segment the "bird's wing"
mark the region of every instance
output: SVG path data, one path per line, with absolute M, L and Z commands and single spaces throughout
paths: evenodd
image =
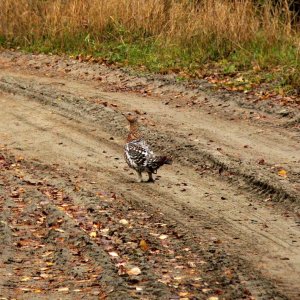
M 153 151 L 151 150 L 149 145 L 147 144 L 145 140 L 141 139 L 138 140 L 134 143 L 137 144 L 146 150 L 147 150 L 149 156 L 150 155 L 154 155 Z
M 152 155 L 152 151 L 149 148 L 145 143 L 144 141 L 138 141 L 134 142 L 131 142 L 125 145 L 125 152 L 128 160 L 133 166 L 144 167 L 146 166 L 150 156 Z

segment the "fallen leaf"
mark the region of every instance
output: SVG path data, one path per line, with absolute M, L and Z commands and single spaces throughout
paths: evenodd
M 118 275 L 122 276 L 126 274 L 127 272 L 126 271 L 126 267 L 125 269 L 124 265 L 120 265 L 117 267 L 119 267 L 118 271 Z
M 28 276 L 24 276 L 23 279 L 22 277 L 20 281 L 25 282 L 31 280 L 31 277 Z
M 180 276 L 176 276 L 175 275 L 174 280 L 179 281 L 180 281 L 185 277 Z
M 279 170 L 278 173 L 278 175 L 282 177 L 287 177 L 287 172 L 286 171 L 282 169 L 283 170 Z
M 113 257 L 118 257 L 119 255 L 115 252 L 109 252 L 109 255 Z
M 141 272 L 141 271 L 139 267 L 134 267 L 132 268 L 128 270 L 127 269 L 127 274 L 131 276 L 136 276 L 142 273 Z
M 62 288 L 58 288 L 57 291 L 60 292 L 68 292 L 69 290 L 69 288 L 67 287 L 60 287 Z
M 226 269 L 224 272 L 224 274 L 225 274 L 227 278 L 232 279 L 233 275 L 231 270 L 230 269 Z
M 97 232 L 93 231 L 91 232 L 89 233 L 91 234 L 89 234 L 91 238 L 96 238 L 97 236 Z
M 20 195 L 19 191 L 14 191 L 11 193 L 11 197 L 16 198 L 18 198 Z
M 101 232 L 104 236 L 108 235 L 109 231 L 109 228 L 105 228 L 100 230 Z
M 187 263 L 190 268 L 195 268 L 196 266 L 195 262 L 190 261 Z
M 142 250 L 145 251 L 149 250 L 149 246 L 145 240 L 141 240 L 139 245 Z
M 42 253 L 42 257 L 47 257 L 53 254 L 53 251 L 49 251 L 43 254 Z
M 163 240 L 168 238 L 168 235 L 163 234 L 159 236 L 159 239 Z
M 123 225 L 128 225 L 129 223 L 126 219 L 122 219 L 118 222 Z

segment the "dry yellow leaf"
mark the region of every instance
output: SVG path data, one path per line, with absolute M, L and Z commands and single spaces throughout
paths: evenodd
M 96 238 L 97 236 L 97 232 L 94 231 L 89 234 L 91 238 Z
M 287 177 L 287 172 L 286 171 L 282 169 L 283 170 L 279 170 L 278 173 L 278 175 L 282 177 Z
M 24 282 L 31 280 L 31 277 L 27 276 L 23 276 L 25 277 L 21 278 L 21 281 Z
M 189 294 L 188 292 L 179 292 L 179 294 L 177 294 L 181 297 L 185 297 L 190 295 Z
M 140 244 L 140 248 L 144 251 L 147 251 L 149 248 L 149 246 L 145 240 L 141 240 L 139 246 Z

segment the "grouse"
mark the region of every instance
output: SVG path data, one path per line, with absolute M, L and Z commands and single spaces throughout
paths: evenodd
M 156 156 L 147 144 L 145 140 L 141 138 L 138 129 L 138 125 L 137 123 L 138 119 L 137 115 L 130 113 L 123 114 L 128 121 L 130 126 L 130 130 L 124 148 L 124 153 L 125 159 L 129 167 L 133 169 L 137 172 L 138 176 L 138 182 L 142 182 L 142 172 L 147 172 L 149 177 L 147 182 L 154 182 L 152 174 L 156 174 L 158 169 L 165 164 L 172 164 L 172 158 L 167 156 Z

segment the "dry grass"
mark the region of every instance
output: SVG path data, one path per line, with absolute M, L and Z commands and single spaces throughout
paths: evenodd
M 237 43 L 250 41 L 257 35 L 258 31 L 271 42 L 281 37 L 283 33 L 286 37 L 292 36 L 291 25 L 291 14 L 283 4 L 274 8 L 268 0 L 262 7 L 258 8 L 254 4 L 252 0 L 235 0 L 231 1 L 217 0 L 203 0 L 201 4 L 195 4 L 196 1 L 184 0 L 179 1 L 161 0 L 58 0 L 2 0 L 0 4 L 0 33 L 9 38 L 14 38 L 18 37 L 29 42 L 33 39 L 41 38 L 45 36 L 52 38 L 63 37 L 67 34 L 89 33 L 99 40 L 103 40 L 103 35 L 110 26 L 120 26 L 130 33 L 138 31 L 146 35 L 165 38 L 173 42 L 186 41 L 197 38 L 201 42 L 207 42 L 212 36 L 218 41 L 228 40 Z
M 43 50 L 73 51 L 106 54 L 108 43 L 112 52 L 111 43 L 115 44 L 113 50 L 120 53 L 115 60 L 126 61 L 132 59 L 128 56 L 141 56 L 137 62 L 143 63 L 142 57 L 152 54 L 151 63 L 159 62 L 162 66 L 165 60 L 169 60 L 168 64 L 172 65 L 171 60 L 181 60 L 181 64 L 188 66 L 193 65 L 195 61 L 200 65 L 209 61 L 218 61 L 225 58 L 241 66 L 259 64 L 263 66 L 289 65 L 294 68 L 299 68 L 299 32 L 295 32 L 292 27 L 293 16 L 288 9 L 288 0 L 284 0 L 275 7 L 267 0 L 260 6 L 254 5 L 259 1 L 247 0 L 135 0 L 1 0 L 0 5 L 0 37 L 2 44 L 25 47 L 36 45 Z

